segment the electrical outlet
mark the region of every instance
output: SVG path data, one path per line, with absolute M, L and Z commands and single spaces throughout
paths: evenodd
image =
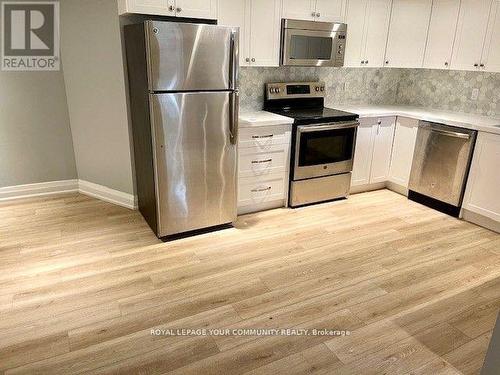
M 472 100 L 476 101 L 478 99 L 479 93 L 479 89 L 477 88 L 475 88 L 472 90 L 471 99 Z

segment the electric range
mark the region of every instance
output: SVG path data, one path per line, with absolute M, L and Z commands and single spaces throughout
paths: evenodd
M 325 91 L 325 86 L 323 82 L 304 82 L 302 83 L 272 83 L 266 84 L 266 96 L 264 104 L 264 110 L 289 117 L 294 119 L 292 135 L 292 145 L 290 167 L 289 206 L 294 207 L 347 197 L 350 189 L 352 171 L 359 115 L 351 113 L 324 107 Z

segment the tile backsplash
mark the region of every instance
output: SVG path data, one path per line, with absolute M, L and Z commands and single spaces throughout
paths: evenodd
M 263 68 L 252 68 L 244 67 L 240 71 L 241 108 L 246 109 L 261 109 L 263 104 L 264 84 L 268 82 L 316 81 L 320 80 L 325 82 L 327 93 L 327 104 L 331 105 L 343 103 L 394 103 L 397 96 L 398 83 L 400 79 L 400 71 L 393 69 L 365 69 L 343 68 L 313 68 L 293 67 Z
M 475 113 L 491 116 L 500 116 L 500 73 L 448 71 L 421 69 L 353 68 L 305 68 L 299 67 L 255 68 L 243 67 L 240 72 L 241 106 L 243 110 L 261 109 L 263 104 L 264 84 L 268 82 L 312 81 L 321 80 L 325 82 L 327 89 L 327 97 L 326 104 L 330 106 L 337 104 L 397 104 L 421 106 L 438 109 Z M 475 87 L 480 91 L 477 100 L 472 100 L 472 91 Z
M 396 102 L 400 104 L 405 104 L 445 110 L 473 113 L 495 117 L 500 117 L 500 73 L 449 71 L 425 69 L 403 69 Z M 472 99 L 473 88 L 479 90 L 477 100 Z

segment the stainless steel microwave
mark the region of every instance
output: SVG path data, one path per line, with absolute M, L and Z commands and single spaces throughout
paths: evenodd
M 282 19 L 281 40 L 281 54 L 280 63 L 284 66 L 319 66 L 340 67 L 344 66 L 347 25 L 343 23 L 337 23 Z

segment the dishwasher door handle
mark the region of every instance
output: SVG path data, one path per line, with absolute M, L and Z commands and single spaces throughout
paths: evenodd
M 429 129 L 432 133 L 433 132 L 447 136 L 464 139 L 470 139 L 470 134 L 444 130 L 440 129 L 431 128 Z

